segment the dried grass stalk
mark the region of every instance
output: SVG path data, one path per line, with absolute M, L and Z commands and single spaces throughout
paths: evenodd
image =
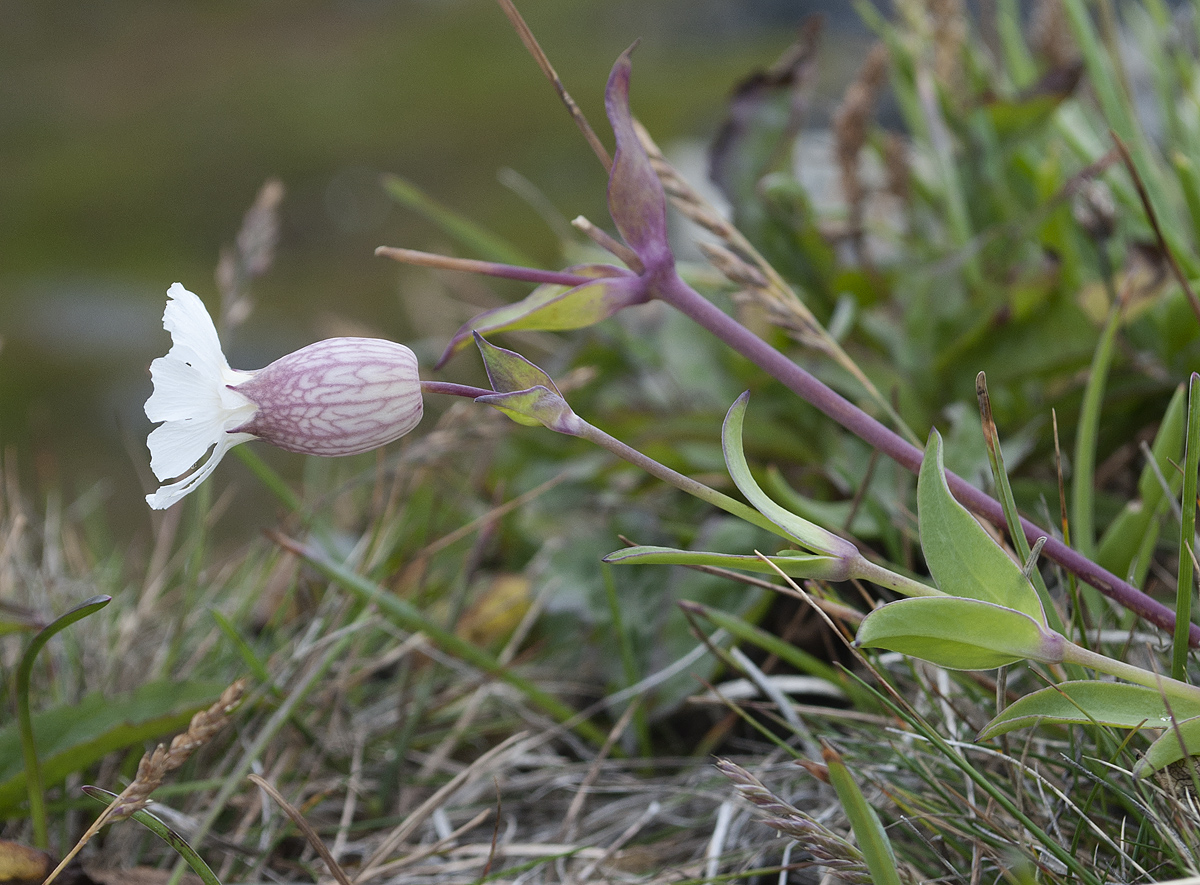
M 731 780 L 740 796 L 754 806 L 763 823 L 785 835 L 799 841 L 817 862 L 835 873 L 843 882 L 869 885 L 872 881 L 868 867 L 860 850 L 849 841 L 774 794 L 759 780 L 743 768 L 727 760 L 721 759 L 716 762 L 716 767 Z
M 125 819 L 148 804 L 150 795 L 162 784 L 167 774 L 183 765 L 193 752 L 206 743 L 228 723 L 231 714 L 240 702 L 249 681 L 243 678 L 230 685 L 212 706 L 194 715 L 186 732 L 176 736 L 167 748 L 160 744 L 152 752 L 143 755 L 134 779 L 113 804 L 108 817 L 108 823 Z
M 912 170 L 909 162 L 908 145 L 904 137 L 894 132 L 889 132 L 884 139 L 883 148 L 883 155 L 888 193 L 907 206 L 911 196 L 911 180 Z
M 97 818 L 71 850 L 45 880 L 44 885 L 49 885 L 105 824 L 125 819 L 148 804 L 151 793 L 160 786 L 168 773 L 180 767 L 194 751 L 207 742 L 228 723 L 231 714 L 240 702 L 248 683 L 247 679 L 239 679 L 229 686 L 214 704 L 194 715 L 186 732 L 175 737 L 168 748 L 159 744 L 154 751 L 143 755 L 135 778 Z
M 834 128 L 836 159 L 839 168 L 842 192 L 846 202 L 850 229 L 854 232 L 861 231 L 866 192 L 859 171 L 859 155 L 867 140 L 868 129 L 873 113 L 873 109 L 887 71 L 888 53 L 885 44 L 877 43 L 872 48 L 858 75 L 848 88 L 834 117 Z
M 1037 54 L 1043 58 L 1051 69 L 1065 69 L 1071 67 L 1079 57 L 1080 53 L 1071 31 L 1062 0 L 1036 0 L 1029 22 L 1028 34 L 1030 42 Z
M 963 51 L 968 39 L 968 22 L 964 0 L 928 0 L 927 12 L 932 24 L 932 36 L 934 59 L 934 71 L 939 81 L 952 91 L 962 82 L 962 65 Z

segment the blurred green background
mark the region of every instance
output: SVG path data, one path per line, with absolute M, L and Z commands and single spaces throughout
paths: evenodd
M 581 213 L 607 225 L 603 172 L 496 5 L 488 0 L 358 0 L 354 2 L 0 2 L 0 443 L 35 498 L 57 490 L 69 501 L 86 492 L 119 517 L 148 525 L 142 496 L 150 487 L 142 405 L 151 388 L 146 366 L 170 344 L 160 325 L 165 290 L 179 280 L 215 307 L 214 265 L 263 181 L 278 176 L 287 187 L 276 267 L 254 285 L 255 311 L 225 344 L 233 367 L 256 368 L 313 339 L 354 331 L 404 340 L 428 338 L 421 357 L 430 358 L 470 309 L 440 299 L 445 281 L 371 256 L 381 243 L 434 249 L 448 245 L 434 227 L 391 203 L 378 184 L 381 172 L 398 173 L 547 263 L 557 260 L 556 236 L 534 209 L 496 178 L 506 166 L 528 178 L 567 219 Z M 601 93 L 611 62 L 636 38 L 633 109 L 664 145 L 681 138 L 707 139 L 720 123 L 725 99 L 738 79 L 774 61 L 810 12 L 831 12 L 834 32 L 847 16 L 839 2 L 627 2 L 620 0 L 540 0 L 519 5 L 565 82 L 607 143 Z M 825 45 L 828 70 L 855 65 Z M 464 303 L 484 282 L 461 281 Z M 287 472 L 289 455 L 270 453 Z

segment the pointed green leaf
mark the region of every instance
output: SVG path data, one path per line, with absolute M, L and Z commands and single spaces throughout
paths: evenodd
M 521 330 L 562 331 L 584 328 L 610 317 L 624 307 L 645 302 L 649 298 L 644 282 L 629 271 L 609 265 L 588 265 L 567 269 L 571 272 L 597 279 L 571 288 L 558 285 L 541 285 L 520 301 L 478 315 L 467 322 L 455 333 L 438 363 L 442 365 L 470 341 L 473 332 L 490 333 Z
M 852 543 L 797 516 L 776 503 L 763 492 L 751 474 L 743 449 L 742 434 L 749 395 L 747 391 L 737 398 L 728 412 L 722 430 L 722 444 L 727 468 L 735 484 L 752 506 L 785 532 L 801 546 L 816 553 L 825 554 L 849 560 L 859 555 L 857 549 Z
M 131 817 L 161 838 L 185 860 L 205 885 L 221 885 L 220 881 L 206 863 L 182 837 L 156 816 L 143 809 L 133 813 Z M 118 794 L 85 784 L 82 789 L 86 794 L 106 806 L 118 798 Z
M 1046 622 L 1037 593 L 1020 568 L 988 534 L 969 512 L 954 499 L 946 482 L 940 434 L 935 429 L 930 435 L 918 479 L 918 518 L 921 544 L 927 565 L 939 589 L 952 596 L 980 600 L 1023 613 L 1041 624 Z
M 736 569 L 764 574 L 777 574 L 772 564 L 785 574 L 794 577 L 824 580 L 845 580 L 846 568 L 843 561 L 834 557 L 798 553 L 794 555 L 783 554 L 767 557 L 768 563 L 753 555 L 724 554 L 650 546 L 636 546 L 619 550 L 605 557 L 603 561 L 610 564 L 638 564 L 697 565 Z
M 976 740 L 986 740 L 1005 733 L 1042 722 L 1060 724 L 1087 724 L 1092 722 L 1122 728 L 1134 728 L 1144 725 L 1159 728 L 1170 726 L 1172 710 L 1177 718 L 1200 715 L 1200 699 L 1192 705 L 1173 697 L 1169 710 L 1160 692 L 1148 687 L 1128 684 L 1082 680 L 1066 682 L 1034 692 L 1016 701 L 983 728 Z
M 919 597 L 892 602 L 870 613 L 859 627 L 855 643 L 861 647 L 883 648 L 917 657 L 950 669 L 989 669 L 1028 659 L 1055 662 L 1061 659 L 1061 637 L 1043 632 L 1038 623 L 1023 613 L 987 602 L 953 597 Z
M 1177 726 L 1167 728 L 1159 738 L 1153 742 L 1134 768 L 1135 776 L 1142 777 L 1166 767 L 1185 758 L 1200 753 L 1200 716 L 1179 721 Z M 1183 746 L 1188 750 L 1185 754 Z
M 840 755 L 832 747 L 822 742 L 822 755 L 828 771 L 830 784 L 834 787 L 868 867 L 872 882 L 881 885 L 901 885 L 894 852 L 889 839 L 876 812 L 867 801 Z
M 475 331 L 474 339 L 480 351 L 493 390 L 499 393 L 522 391 L 539 386 L 546 388 L 554 393 L 560 393 L 550 376 L 537 366 L 518 353 L 492 344 Z

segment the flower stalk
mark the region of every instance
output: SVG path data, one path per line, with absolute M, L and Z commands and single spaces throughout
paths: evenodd
M 673 306 L 849 431 L 911 472 L 919 471 L 923 451 L 823 383 L 785 355 L 704 298 L 679 277 L 666 234 L 666 194 L 644 147 L 638 138 L 628 101 L 631 50 L 625 51 L 614 66 L 606 91 L 606 109 L 617 141 L 608 186 L 609 209 L 620 236 L 637 257 L 639 268 L 592 265 L 562 273 L 483 262 L 441 258 L 409 250 L 381 248 L 376 253 L 402 261 L 528 281 L 541 287 L 523 301 L 474 318 L 458 331 L 443 357 L 443 362 L 466 342 L 472 333 L 530 329 L 569 329 L 585 327 L 610 316 L 625 307 L 656 299 Z M 1020 526 L 1031 544 L 1046 536 L 1044 555 L 1129 610 L 1165 630 L 1175 629 L 1175 612 L 1060 541 L 1024 517 Z M 1006 522 L 1002 504 L 949 471 L 945 476 L 955 498 L 972 512 L 1002 527 Z M 1190 625 L 1189 644 L 1200 647 L 1200 625 Z M 571 287 L 564 293 L 546 289 L 546 284 Z

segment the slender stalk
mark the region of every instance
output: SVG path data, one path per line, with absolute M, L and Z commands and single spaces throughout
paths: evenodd
M 918 472 L 924 452 L 849 401 L 708 301 L 688 285 L 670 268 L 662 268 L 648 276 L 655 297 L 673 306 L 845 428 L 910 471 Z M 1172 610 L 1074 550 L 1028 519 L 1021 518 L 1021 527 L 1030 544 L 1045 536 L 1044 554 L 1072 574 L 1137 615 L 1167 631 L 1174 631 L 1175 616 Z M 458 259 L 391 247 L 379 247 L 375 254 L 410 263 L 534 282 L 575 286 L 591 280 L 580 275 Z M 945 475 L 951 490 L 962 505 L 997 525 L 1006 524 L 1002 505 L 950 471 Z M 1189 643 L 1200 647 L 1200 625 L 1189 626 Z
M 1173 697 L 1195 703 L 1200 697 L 1200 688 L 1181 681 L 1149 671 L 1103 655 L 1067 641 L 1064 646 L 1062 659 L 1064 663 L 1074 663 L 1096 671 L 1117 677 L 1123 680 L 1159 691 L 1168 697 Z
M 697 293 L 675 274 L 662 274 L 656 281 L 655 296 L 682 312 L 845 428 L 910 471 L 918 472 L 923 455 L 922 451 L 844 398 Z M 1175 612 L 1050 536 L 1043 551 L 1046 556 L 1131 611 L 1165 630 L 1174 630 Z M 946 472 L 947 481 L 956 498 L 969 509 L 998 525 L 1004 525 L 1004 511 L 999 503 L 951 472 Z M 1022 517 L 1021 527 L 1030 543 L 1050 533 Z M 1192 646 L 1200 645 L 1200 626 L 1192 625 L 1189 633 Z
M 494 393 L 493 390 L 448 382 L 430 381 L 422 380 L 420 383 L 422 392 L 428 394 L 438 394 L 458 396 L 472 399 Z
M 584 439 L 606 450 L 655 477 L 701 500 L 781 537 L 789 537 L 786 533 L 756 510 L 745 504 L 665 466 L 581 419 L 577 419 L 577 428 L 573 428 L 571 435 Z
M 1095 556 L 1094 491 L 1096 452 L 1103 398 L 1114 355 L 1114 345 L 1122 314 L 1122 301 L 1113 288 L 1110 267 L 1103 242 L 1098 247 L 1104 268 L 1105 281 L 1112 302 L 1107 320 L 1094 353 L 1085 389 L 1077 431 L 1075 454 L 1075 462 L 1073 466 L 1072 527 L 1076 547 L 1084 556 Z
M 851 564 L 851 573 L 854 578 L 867 581 L 892 590 L 907 597 L 930 596 L 946 596 L 944 592 L 902 574 L 897 573 L 870 561 L 860 555 L 856 561 Z
M 1185 437 L 1184 468 L 1176 609 L 1177 620 L 1173 647 L 1172 677 L 1181 681 L 1185 678 L 1188 648 L 1185 626 L 1190 624 L 1192 608 L 1195 540 L 1197 487 L 1197 470 L 1200 463 L 1200 374 L 1192 372 L 1189 383 L 1187 432 Z
M 593 278 L 568 272 L 543 270 L 480 260 L 455 258 L 421 251 L 384 246 L 375 249 L 375 256 L 391 258 L 402 263 L 514 279 L 541 284 L 565 285 L 572 287 L 593 281 Z

